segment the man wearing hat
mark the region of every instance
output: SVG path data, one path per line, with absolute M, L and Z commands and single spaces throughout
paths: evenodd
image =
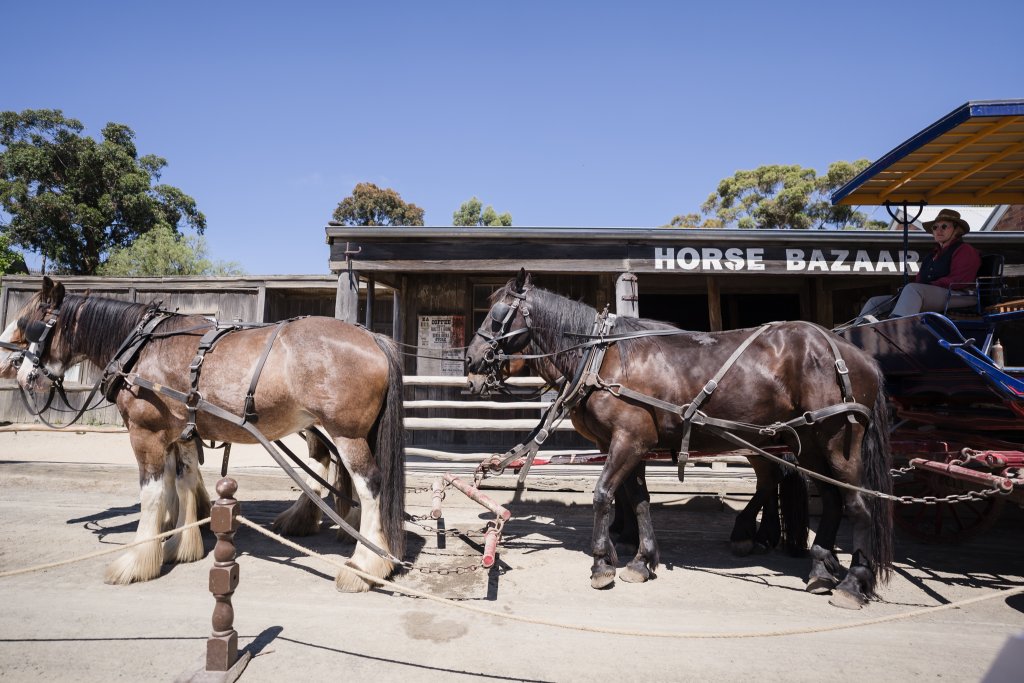
M 966 293 L 974 284 L 981 261 L 980 253 L 973 247 L 963 241 L 963 235 L 970 231 L 970 225 L 961 218 L 959 212 L 951 209 L 942 209 L 934 219 L 923 223 L 924 229 L 931 233 L 937 246 L 922 262 L 914 282 L 907 284 L 896 297 L 878 296 L 870 298 L 861 312 L 861 317 L 868 315 L 881 317 L 895 298 L 890 317 L 900 317 L 927 311 L 944 311 L 946 307 L 953 308 L 973 305 L 977 298 Z

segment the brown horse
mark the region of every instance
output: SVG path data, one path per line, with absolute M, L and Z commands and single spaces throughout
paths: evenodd
M 348 564 L 378 578 L 389 576 L 404 553 L 404 445 L 402 379 L 399 358 L 392 340 L 335 319 L 310 316 L 282 323 L 273 339 L 274 327 L 241 328 L 223 336 L 202 360 L 197 392 L 205 402 L 234 414 L 241 413 L 250 381 L 265 350 L 269 348 L 254 396 L 260 434 L 273 441 L 319 423 L 335 443 L 360 500 L 360 535 L 392 557 L 380 556 L 360 542 Z M 202 336 L 215 325 L 202 316 L 165 314 L 151 331 L 141 332 L 158 311 L 153 306 L 84 295 L 65 295 L 64 286 L 45 277 L 42 288 L 20 312 L 11 342 L 29 347 L 18 373 L 18 382 L 26 392 L 47 391 L 72 365 L 87 359 L 105 369 L 131 336 L 145 336 L 130 373 L 113 373 L 111 394 L 127 428 L 140 472 L 141 508 L 136 539 L 143 540 L 198 519 L 206 503 L 194 440 L 181 440 L 187 421 L 187 406 L 152 387 L 183 393 L 190 392 L 189 370 Z M 194 561 L 204 554 L 199 530 L 193 527 L 161 544 L 157 539 L 129 550 L 107 568 L 107 583 L 124 584 L 158 577 L 162 563 Z M 195 425 L 203 438 L 235 443 L 256 443 L 254 435 L 236 423 L 200 410 Z M 340 591 L 365 591 L 371 585 L 351 572 L 341 571 L 336 580 Z
M 777 323 L 757 332 L 738 330 L 714 334 L 684 332 L 654 321 L 619 317 L 610 332 L 613 339 L 594 377 L 587 382 L 590 392 L 570 413 L 575 428 L 609 455 L 595 487 L 591 585 L 599 589 L 613 584 L 618 559 L 608 533 L 613 493 L 623 484 L 639 524 L 640 544 L 636 555 L 619 574 L 624 581 L 641 582 L 651 578 L 660 561 L 649 511 L 649 498 L 635 474 L 644 455 L 654 448 L 678 449 L 685 433 L 681 407 L 696 403 L 706 418 L 750 426 L 791 421 L 793 434 L 799 437 L 799 464 L 807 470 L 836 479 L 844 486 L 818 481 L 824 510 L 813 549 L 808 591 L 833 592 L 832 604 L 859 609 L 873 593 L 877 582 L 887 580 L 892 564 L 892 521 L 890 504 L 880 496 L 865 495 L 857 486 L 887 494 L 891 492 L 887 417 L 882 378 L 875 362 L 862 351 L 819 327 L 804 323 Z M 537 362 L 538 371 L 549 381 L 577 375 L 581 354 L 564 351 L 592 333 L 596 312 L 593 308 L 533 286 L 524 271 L 493 295 L 491 311 L 467 349 L 467 365 L 475 385 L 503 353 L 553 354 Z M 844 507 L 853 522 L 853 562 L 845 577 L 838 581 L 839 562 L 833 551 Z M 707 452 L 736 448 L 734 443 L 709 429 L 695 426 L 692 433 L 692 449 Z M 714 374 L 726 369 L 719 386 L 702 401 L 698 399 Z M 771 435 L 745 437 L 758 446 L 773 442 Z M 843 371 L 847 369 L 852 396 L 844 396 Z

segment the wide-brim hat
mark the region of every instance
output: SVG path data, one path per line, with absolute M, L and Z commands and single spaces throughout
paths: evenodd
M 970 231 L 970 226 L 966 221 L 962 219 L 959 212 L 951 209 L 942 209 L 933 220 L 922 222 L 923 228 L 930 233 L 933 232 L 934 224 L 938 222 L 949 222 L 961 228 L 962 232 L 966 233 Z

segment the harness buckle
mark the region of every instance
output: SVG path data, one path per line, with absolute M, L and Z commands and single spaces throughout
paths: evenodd
M 845 362 L 842 358 L 838 358 L 835 364 L 838 373 L 842 375 L 848 375 L 849 371 L 847 366 Z

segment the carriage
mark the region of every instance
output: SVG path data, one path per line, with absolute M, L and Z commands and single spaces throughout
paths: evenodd
M 994 523 L 1007 500 L 1024 505 L 1024 360 L 1020 355 L 1024 342 L 1024 301 L 1011 273 L 1004 272 L 1004 254 L 984 254 L 978 276 L 971 289 L 976 299 L 965 307 L 841 327 L 838 333 L 872 355 L 881 366 L 896 419 L 891 442 L 898 469 L 897 490 L 919 502 L 897 506 L 895 519 L 900 528 L 920 539 L 947 542 L 964 541 Z M 833 203 L 851 205 L 883 205 L 904 230 L 904 264 L 909 227 L 927 204 L 1024 204 L 1024 100 L 967 102 L 882 157 L 832 196 Z M 910 270 L 904 265 L 904 282 Z

